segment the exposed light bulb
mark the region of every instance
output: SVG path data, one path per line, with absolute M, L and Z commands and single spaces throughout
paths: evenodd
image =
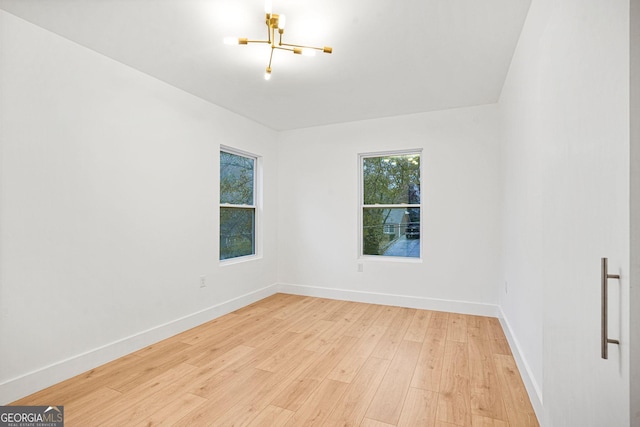
M 271 77 L 271 68 L 267 67 L 264 75 L 264 79 L 267 81 L 269 81 Z
M 239 44 L 239 39 L 238 37 L 234 37 L 228 36 L 229 37 L 224 37 L 224 44 L 229 45 L 234 45 Z
M 265 0 L 265 13 L 269 15 L 271 15 L 272 11 L 272 0 Z
M 316 51 L 314 49 L 304 48 L 302 50 L 302 55 L 310 57 L 312 57 L 316 55 Z
M 278 25 L 278 29 L 283 30 L 284 30 L 286 22 L 286 16 L 281 14 L 280 16 L 279 14 Z

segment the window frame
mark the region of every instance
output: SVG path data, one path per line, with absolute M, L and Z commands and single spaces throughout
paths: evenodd
M 360 153 L 358 155 L 358 180 L 359 184 L 358 193 L 358 230 L 357 234 L 358 242 L 358 252 L 357 257 L 358 261 L 404 262 L 413 263 L 423 263 L 424 245 L 423 237 L 424 231 L 424 200 L 423 196 L 424 164 L 423 150 L 420 147 L 415 149 L 394 150 Z M 386 209 L 410 208 L 417 207 L 420 211 L 420 222 L 419 257 L 397 256 L 373 255 L 364 254 L 364 249 L 363 220 L 365 208 L 377 208 Z M 404 156 L 407 155 L 415 155 L 420 157 L 420 163 L 419 172 L 420 204 L 372 204 L 366 205 L 364 202 L 364 160 L 368 158 L 372 158 L 394 156 Z
M 253 204 L 242 204 L 220 203 L 221 189 L 220 169 L 218 172 L 218 222 L 218 258 L 220 265 L 227 265 L 239 263 L 261 258 L 262 256 L 262 162 L 262 157 L 256 154 L 243 150 L 221 144 L 219 148 L 218 166 L 220 167 L 221 153 L 224 152 L 233 155 L 251 159 L 254 163 L 253 178 Z M 231 258 L 221 259 L 221 248 L 220 244 L 221 226 L 220 219 L 222 208 L 252 209 L 254 213 L 253 230 L 253 253 Z

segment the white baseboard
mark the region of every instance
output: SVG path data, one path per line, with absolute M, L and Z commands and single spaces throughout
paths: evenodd
M 498 305 L 460 301 L 436 299 L 412 296 L 357 291 L 333 288 L 318 287 L 288 284 L 278 284 L 278 292 L 307 296 L 321 297 L 323 298 L 344 300 L 357 302 L 413 308 L 485 316 L 498 317 L 500 311 Z
M 276 293 L 278 288 L 275 284 L 224 302 L 197 312 L 141 332 L 92 350 L 69 358 L 9 380 L 0 384 L 0 405 L 5 405 L 35 392 L 82 373 L 128 354 L 233 311 Z
M 544 427 L 545 421 L 542 392 L 532 373 L 531 369 L 521 350 L 519 342 L 514 334 L 509 322 L 501 308 L 500 309 L 500 315 L 498 316 L 510 346 L 519 371 L 521 375 L 540 425 Z

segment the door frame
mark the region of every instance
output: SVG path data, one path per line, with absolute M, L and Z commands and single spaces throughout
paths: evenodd
M 640 427 L 640 0 L 630 0 L 630 158 L 630 275 L 629 279 L 630 287 L 630 299 L 629 303 L 630 319 L 629 325 L 630 349 L 630 418 L 632 427 Z

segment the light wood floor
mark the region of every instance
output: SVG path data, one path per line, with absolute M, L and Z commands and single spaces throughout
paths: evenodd
M 498 319 L 491 318 L 280 294 L 268 298 L 17 401 L 15 405 L 64 405 L 66 426 L 148 426 L 155 425 L 190 426 L 229 425 L 272 426 L 431 426 L 516 427 L 539 426 Z

